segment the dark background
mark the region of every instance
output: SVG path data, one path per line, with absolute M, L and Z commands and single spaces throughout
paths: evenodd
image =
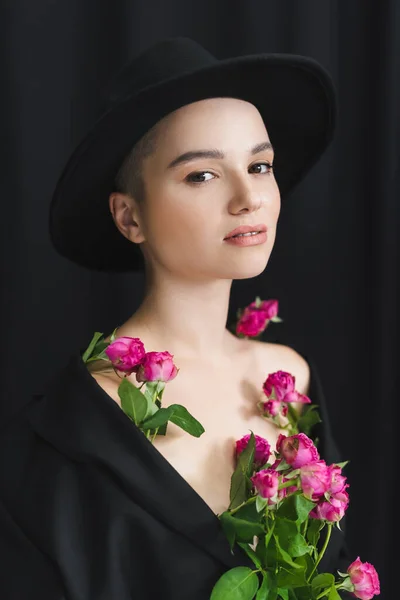
M 316 360 L 329 403 L 334 430 L 344 457 L 351 461 L 346 469 L 349 483 L 348 538 L 353 557 L 373 563 L 381 576 L 382 598 L 395 598 L 394 535 L 395 432 L 399 384 L 399 320 L 397 308 L 400 277 L 398 232 L 400 181 L 399 158 L 400 114 L 400 1 L 341 0 L 206 0 L 110 1 L 64 0 L 4 1 L 0 4 L 1 82 L 1 284 L 1 424 L 34 393 L 42 390 L 48 379 L 77 347 L 86 347 L 94 331 L 109 332 L 135 311 L 142 297 L 143 275 L 111 275 L 89 272 L 58 256 L 49 243 L 47 212 L 55 182 L 71 150 L 100 114 L 99 89 L 133 55 L 166 36 L 191 36 L 219 58 L 257 52 L 286 52 L 308 55 L 320 61 L 331 73 L 338 89 L 339 119 L 334 142 L 306 179 L 283 204 L 275 247 L 265 273 L 254 279 L 234 282 L 230 318 L 256 296 L 279 299 L 283 324 L 270 324 L 269 336 L 306 350 Z

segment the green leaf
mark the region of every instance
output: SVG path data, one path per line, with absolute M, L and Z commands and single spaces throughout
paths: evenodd
M 113 331 L 110 337 L 110 343 L 112 343 L 116 338 L 116 334 L 115 336 L 117 329 L 118 331 L 118 327 L 116 327 Z
M 204 433 L 204 429 L 200 423 L 190 415 L 186 408 L 180 405 L 174 404 L 166 408 L 161 408 L 152 416 L 143 423 L 143 428 L 148 429 L 155 429 L 164 426 L 169 420 L 190 434 L 196 437 L 200 437 Z
M 289 592 L 287 589 L 283 588 L 278 588 L 277 593 L 278 591 L 278 596 L 283 600 L 289 600 Z
M 260 553 L 264 551 L 265 557 L 265 563 L 269 568 L 274 570 L 278 563 L 278 553 L 277 544 L 275 539 L 273 535 L 269 532 L 265 537 L 263 546 L 261 546 Z M 259 555 L 261 560 L 261 557 L 257 551 L 258 557 Z
M 348 459 L 347 461 L 335 463 L 333 463 L 343 469 L 350 461 Z
M 270 586 L 269 587 L 268 574 L 264 572 L 261 586 L 258 591 L 256 596 L 256 600 L 268 600 L 269 596 Z
M 166 424 L 170 418 L 171 412 L 170 407 L 166 408 L 161 408 L 152 416 L 144 421 L 143 425 L 143 429 L 155 429 Z
M 278 537 L 280 546 L 294 558 L 308 553 L 309 547 L 304 538 L 299 532 L 296 522 L 285 519 L 276 519 L 275 532 L 274 532 Z
M 320 532 L 323 528 L 325 526 L 325 522 L 321 520 L 311 518 L 309 522 L 306 534 L 306 538 L 310 544 L 312 546 L 316 548 L 320 537 Z
M 250 503 L 246 504 L 236 511 L 235 514 L 236 518 L 242 519 L 248 521 L 260 523 L 263 518 L 262 514 L 258 513 L 255 505 L 255 501 Z
M 290 468 L 290 466 L 283 458 L 281 461 L 275 469 L 277 472 L 282 471 Z
M 249 482 L 249 477 L 251 474 L 253 468 L 255 448 L 255 438 L 252 431 L 246 448 L 239 455 L 236 468 L 231 478 L 230 493 L 230 502 L 229 509 L 235 509 L 247 500 L 249 490 L 251 489 L 251 482 Z
M 157 435 L 161 435 L 164 436 L 166 435 L 168 423 L 163 424 L 158 430 Z
M 274 531 L 273 537 L 274 537 L 277 549 L 277 557 L 279 562 L 283 565 L 288 571 L 290 566 L 290 572 L 294 573 L 297 571 L 304 571 L 304 567 L 298 563 L 294 562 L 292 558 L 285 549 L 280 546 L 279 538 Z M 276 531 L 276 526 L 275 529 Z
M 328 600 L 341 600 L 341 597 L 335 587 L 333 586 L 330 591 L 328 598 Z
M 334 584 L 335 580 L 333 574 L 327 573 L 323 573 L 317 575 L 312 579 L 311 584 L 312 589 L 315 590 L 322 588 L 326 588 L 330 587 Z
M 277 577 L 278 586 L 281 588 L 299 588 L 307 585 L 304 569 L 295 570 L 291 567 L 285 565 L 287 564 L 282 564 L 279 570 Z M 312 596 L 308 596 L 308 599 Z
M 259 569 L 262 569 L 263 567 L 259 559 L 254 550 L 250 547 L 248 543 L 238 542 L 238 545 L 243 549 L 250 559 L 254 562 L 255 566 Z
M 246 542 L 253 543 L 253 539 L 255 535 L 260 535 L 264 534 L 264 527 L 260 523 L 250 522 L 236 518 L 236 516 L 230 514 L 227 510 L 219 516 L 222 527 L 230 542 L 232 547 L 233 544 L 232 539 L 236 539 L 241 542 Z
M 125 378 L 124 378 L 118 388 L 118 394 L 121 400 L 121 406 L 124 412 L 130 416 L 137 426 L 141 425 L 145 418 L 146 418 L 149 407 L 149 401 L 141 391 L 129 381 Z
M 201 423 L 194 418 L 185 407 L 177 404 L 173 404 L 168 408 L 172 410 L 172 413 L 169 420 L 182 429 L 188 433 L 195 437 L 200 437 L 205 431 Z
M 303 566 L 304 570 L 304 574 L 307 580 L 309 579 L 307 579 L 313 571 L 315 565 L 315 561 L 311 557 L 309 553 L 303 555 L 296 558 L 295 562 L 300 565 Z
M 109 343 L 104 341 L 105 340 L 99 340 L 96 344 L 93 350 L 93 357 L 96 356 L 100 359 L 101 358 L 105 359 L 109 361 L 111 361 L 110 360 L 104 351 L 109 345 Z
M 318 405 L 308 404 L 306 408 L 303 409 L 303 412 L 299 418 L 297 423 L 299 431 L 308 435 L 315 424 L 316 424 L 322 421 L 317 411 Z
M 311 589 L 309 585 L 305 586 L 296 586 L 295 590 L 288 589 L 289 595 L 289 600 L 309 600 L 312 598 L 312 594 Z
M 303 496 L 302 492 L 298 492 L 284 498 L 277 512 L 277 516 L 301 523 L 305 521 L 308 517 L 310 512 L 316 504 Z
M 249 567 L 236 567 L 224 573 L 213 588 L 210 598 L 210 600 L 252 600 L 257 592 L 259 585 L 259 581 L 257 576 Z
M 95 333 L 92 339 L 84 353 L 83 352 L 82 358 L 83 362 L 87 363 L 86 362 L 91 355 L 94 348 L 96 344 L 103 334 L 103 333 L 99 332 L 95 332 Z
M 256 500 L 256 508 L 257 512 L 262 512 L 268 504 L 268 499 L 266 498 L 262 498 L 261 496 L 257 495 Z
M 253 432 L 251 432 L 249 441 L 245 449 L 241 453 L 238 458 L 238 462 L 241 466 L 243 471 L 247 476 L 251 476 L 253 471 L 254 460 L 255 450 L 255 437 Z

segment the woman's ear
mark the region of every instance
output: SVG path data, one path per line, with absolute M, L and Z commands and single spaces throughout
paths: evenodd
M 117 192 L 112 192 L 109 197 L 109 208 L 117 229 L 129 240 L 134 243 L 142 243 L 145 239 L 141 224 L 142 222 L 139 206 L 135 199 L 128 195 Z

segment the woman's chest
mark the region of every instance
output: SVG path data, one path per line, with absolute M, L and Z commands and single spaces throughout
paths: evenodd
M 253 373 L 251 377 L 238 371 L 231 374 L 230 378 L 208 376 L 201 381 L 193 375 L 193 379 L 187 379 L 170 383 L 164 394 L 165 404 L 175 403 L 184 405 L 189 411 L 203 426 L 205 431 L 200 438 L 195 438 L 173 424 L 168 424 L 167 436 L 158 436 L 154 442 L 155 447 L 174 468 L 203 499 L 214 512 L 219 514 L 228 508 L 231 476 L 235 467 L 235 451 L 236 441 L 251 432 L 267 439 L 273 453 L 280 431 L 276 426 L 262 417 L 257 403 L 263 399 L 262 384 L 262 374 Z

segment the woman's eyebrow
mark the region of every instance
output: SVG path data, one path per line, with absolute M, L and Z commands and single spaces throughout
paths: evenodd
M 171 161 L 166 169 L 172 169 L 183 163 L 187 163 L 196 159 L 202 158 L 225 159 L 225 154 L 221 150 L 213 149 L 207 150 L 195 150 L 186 152 L 180 155 Z M 255 145 L 250 151 L 250 155 L 254 155 L 266 150 L 275 151 L 270 141 L 265 141 Z

